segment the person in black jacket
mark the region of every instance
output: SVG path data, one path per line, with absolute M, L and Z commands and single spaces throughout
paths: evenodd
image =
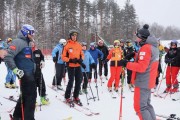
M 134 60 L 135 50 L 132 44 L 131 40 L 127 40 L 126 42 L 126 46 L 128 47 L 125 48 L 126 56 L 125 58 L 130 62 L 134 62 Z M 131 83 L 131 80 L 132 70 L 127 69 L 127 80 L 128 86 L 130 90 L 134 87 Z
M 99 40 L 98 42 L 98 46 L 97 49 L 99 49 L 104 55 L 103 59 L 101 59 L 103 60 L 99 59 L 99 75 L 101 80 L 102 78 L 102 69 L 104 66 L 104 75 L 107 81 L 109 79 L 107 78 L 108 72 L 108 67 L 107 63 L 103 63 L 103 62 L 107 57 L 109 53 L 108 48 L 104 45 L 104 41 L 103 40 Z
M 170 49 L 169 50 L 165 56 L 165 63 L 168 64 L 166 72 L 166 85 L 167 87 L 165 91 L 163 92 L 172 92 L 170 93 L 178 92 L 179 85 L 178 84 L 177 75 L 179 71 L 178 50 L 177 46 L 178 42 L 176 40 L 172 40 L 170 45 Z
M 49 101 L 46 97 L 46 89 L 45 82 L 43 77 L 42 70 L 40 69 L 44 68 L 45 64 L 44 60 L 44 56 L 39 48 L 38 50 L 35 43 L 36 42 L 30 42 L 30 44 L 32 48 L 34 59 L 34 60 L 36 64 L 35 76 L 36 84 L 38 88 L 40 98 L 42 105 L 46 105 L 49 104 Z

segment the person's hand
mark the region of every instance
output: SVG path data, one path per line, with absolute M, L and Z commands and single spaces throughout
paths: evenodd
M 15 73 L 16 75 L 19 79 L 23 77 L 24 75 L 24 71 L 17 68 L 14 68 L 13 71 L 14 75 Z
M 69 62 L 72 63 L 77 63 L 78 61 L 78 59 L 76 58 L 72 59 L 69 59 Z
M 131 53 L 126 55 L 125 58 L 125 59 L 129 60 L 135 56 L 135 52 L 133 52 Z
M 46 62 L 42 61 L 40 63 L 40 68 L 44 68 L 45 67 L 45 63 Z
M 165 63 L 167 64 L 172 63 L 172 59 L 167 58 L 166 60 L 165 58 Z
M 5 50 L 0 50 L 0 58 L 2 58 L 2 59 L 7 55 L 7 51 Z
M 83 63 L 81 63 L 82 68 L 85 69 L 86 69 L 86 65 Z
M 126 67 L 128 60 L 124 59 L 122 60 L 120 60 L 119 63 L 120 66 Z
M 55 57 L 53 57 L 53 62 L 56 63 L 57 62 L 57 58 Z
M 94 62 L 93 64 L 92 62 L 91 67 L 95 69 L 96 68 L 96 64 Z

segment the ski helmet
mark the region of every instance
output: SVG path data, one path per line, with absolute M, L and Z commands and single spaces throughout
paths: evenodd
M 79 34 L 77 30 L 73 29 L 69 31 L 69 33 L 70 39 L 72 35 L 78 35 Z
M 7 40 L 7 44 L 8 43 L 12 41 L 12 38 L 8 38 Z
M 60 39 L 59 42 L 61 44 L 64 46 L 68 43 L 67 42 L 65 39 Z
M 176 45 L 177 48 L 178 41 L 176 40 L 172 40 L 171 42 L 171 46 L 174 45 Z
M 130 39 L 129 38 L 126 42 L 126 45 L 128 48 L 132 47 L 132 43 Z
M 91 42 L 90 45 L 90 47 L 95 47 L 95 42 Z
M 120 46 L 120 41 L 118 40 L 114 40 L 114 47 L 117 48 Z
M 87 46 L 87 43 L 85 42 L 81 42 L 82 47 L 83 46 Z
M 34 31 L 34 27 L 28 24 L 26 24 L 22 26 L 21 31 L 24 36 L 27 37 L 28 33 L 30 35 L 34 35 L 35 29 Z

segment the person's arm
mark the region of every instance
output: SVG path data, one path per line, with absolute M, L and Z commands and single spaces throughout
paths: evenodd
M 144 46 L 139 53 L 138 57 L 138 61 L 136 62 L 128 62 L 126 66 L 127 69 L 141 73 L 145 72 L 149 65 L 151 58 L 151 51 L 150 46 Z

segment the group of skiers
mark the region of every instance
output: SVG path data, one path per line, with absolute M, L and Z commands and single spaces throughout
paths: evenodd
M 160 73 L 164 72 L 161 67 L 162 57 L 165 52 L 163 47 L 158 39 L 151 35 L 148 29 L 149 25 L 145 24 L 142 28 L 137 30 L 136 35 L 137 38 L 134 45 L 132 40 L 114 40 L 113 48 L 108 49 L 103 40 L 98 40 L 97 45 L 94 41 L 88 46 L 85 41 L 81 42 L 77 39 L 79 34 L 77 30 L 70 30 L 68 40 L 60 39 L 59 42 L 52 51 L 52 56 L 55 67 L 55 74 L 52 82 L 52 86 L 60 90 L 63 90 L 62 84 L 62 80 L 65 76 L 66 70 L 68 75 L 68 83 L 65 92 L 65 99 L 67 104 L 71 104 L 75 103 L 82 106 L 79 96 L 83 91 L 86 95 L 88 93 L 87 88 L 88 82 L 92 82 L 92 75 L 97 84 L 98 75 L 102 82 L 103 76 L 102 70 L 104 67 L 104 76 L 107 81 L 107 88 L 111 93 L 113 87 L 117 93 L 121 85 L 121 81 L 123 74 L 125 77 L 125 71 L 127 71 L 127 82 L 130 89 L 134 88 L 134 108 L 140 120 L 155 120 L 156 116 L 153 107 L 150 103 L 151 99 L 151 89 L 156 87 L 158 85 Z M 20 82 L 20 96 L 13 115 L 13 120 L 20 120 L 24 118 L 26 120 L 34 120 L 34 114 L 37 94 L 36 91 L 37 87 L 41 98 L 41 102 L 44 106 L 50 103 L 46 96 L 46 87 L 42 71 L 42 69 L 45 65 L 44 56 L 39 48 L 37 48 L 36 42 L 34 39 L 34 33 L 35 31 L 33 26 L 26 24 L 24 24 L 18 34 L 16 39 L 10 40 L 11 42 L 5 50 L 3 49 L 0 50 L 0 58 L 7 64 L 8 74 L 14 74 L 17 76 Z M 170 44 L 170 48 L 165 56 L 165 61 L 167 69 L 166 72 L 166 83 L 167 87 L 165 92 L 172 92 L 170 93 L 178 92 L 179 87 L 177 78 L 180 66 L 180 52 L 178 47 L 178 43 L 176 40 L 172 40 Z M 15 82 L 9 83 L 12 81 L 6 81 L 5 85 L 8 89 L 8 82 L 12 87 Z M 108 61 L 110 61 L 110 73 L 108 70 Z M 75 87 L 73 88 L 74 80 L 75 82 Z M 108 72 L 110 77 L 109 80 L 108 78 Z M 12 73 L 8 73 L 11 69 Z M 70 95 L 73 94 L 73 99 Z M 100 69 L 97 69 L 98 65 Z

